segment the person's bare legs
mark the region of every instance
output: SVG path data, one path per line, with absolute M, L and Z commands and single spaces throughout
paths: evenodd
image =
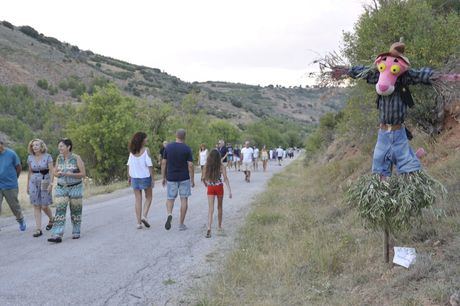
M 185 218 L 187 212 L 188 206 L 188 198 L 180 198 L 181 203 L 180 216 L 180 223 L 181 225 L 184 224 Z
M 135 200 L 135 212 L 137 220 L 137 224 L 141 224 L 142 212 L 142 191 L 140 190 L 134 190 Z
M 53 219 L 53 215 L 51 209 L 50 210 L 49 206 L 41 206 L 41 208 L 43 211 L 48 217 L 51 222 Z
M 152 202 L 153 196 L 153 192 L 152 188 L 147 188 L 145 191 L 145 199 L 143 215 L 144 218 L 147 218 L 150 207 Z
M 251 172 L 252 171 L 247 171 L 247 182 L 249 183 L 250 182 Z
M 41 230 L 41 206 L 34 206 L 34 215 L 36 223 L 36 230 Z
M 168 215 L 172 215 L 172 213 L 174 205 L 174 200 L 175 202 L 174 198 L 173 200 L 168 199 L 166 202 L 167 213 Z
M 221 229 L 222 229 L 222 225 L 223 209 L 223 196 L 221 197 L 217 197 L 218 201 L 217 207 L 218 213 L 218 228 Z
M 213 195 L 208 195 L 208 207 L 209 205 L 208 214 L 208 231 L 212 230 L 211 229 L 213 218 L 214 208 L 215 196 Z

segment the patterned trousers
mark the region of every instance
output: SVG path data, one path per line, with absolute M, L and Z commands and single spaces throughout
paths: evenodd
M 71 220 L 73 226 L 72 235 L 79 235 L 80 233 L 82 213 L 82 186 L 64 187 L 60 187 L 60 186 L 56 188 L 56 211 L 54 220 L 53 231 L 53 235 L 56 236 L 62 237 L 64 233 L 66 218 L 67 206 L 69 205 L 70 208 Z M 75 190 L 76 188 L 81 190 Z M 74 197 L 75 195 L 80 197 Z

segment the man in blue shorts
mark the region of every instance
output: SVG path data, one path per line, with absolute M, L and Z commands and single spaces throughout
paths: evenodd
M 0 213 L 3 199 L 4 197 L 19 224 L 20 231 L 26 231 L 26 225 L 18 199 L 18 178 L 22 169 L 19 157 L 13 150 L 5 147 L 5 141 L 0 134 Z
M 195 187 L 194 177 L 193 155 L 190 147 L 185 144 L 186 131 L 183 128 L 176 131 L 176 141 L 171 143 L 166 146 L 161 166 L 161 171 L 163 179 L 162 185 L 167 187 L 167 202 L 166 202 L 168 217 L 165 225 L 165 229 L 168 230 L 171 228 L 172 212 L 175 200 L 179 194 L 181 202 L 179 231 L 187 230 L 187 228 L 184 222 L 188 207 L 188 198 L 191 194 L 191 187 Z

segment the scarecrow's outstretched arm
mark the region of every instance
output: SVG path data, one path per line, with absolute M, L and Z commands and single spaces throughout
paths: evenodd
M 374 66 L 368 66 L 358 65 L 356 66 L 352 66 L 348 71 L 348 76 L 349 76 L 354 79 L 364 79 L 370 84 L 376 84 L 378 81 L 379 76 L 379 72 L 376 70 Z
M 422 84 L 427 85 L 431 85 L 432 77 L 434 75 L 434 71 L 431 68 L 425 67 L 418 69 L 410 69 L 402 76 L 403 80 L 402 79 L 403 84 L 408 85 Z
M 368 83 L 372 84 L 376 84 L 378 80 L 379 74 L 377 70 L 372 66 L 368 66 L 359 65 L 350 67 L 344 66 L 337 66 L 331 67 L 331 75 L 333 79 L 339 80 L 345 77 L 350 77 L 354 79 L 365 79 Z

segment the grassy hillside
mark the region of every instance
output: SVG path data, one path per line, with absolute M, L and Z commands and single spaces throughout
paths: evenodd
M 210 115 L 237 123 L 241 123 L 269 116 L 276 116 L 282 118 L 289 118 L 302 123 L 315 123 L 322 113 L 339 109 L 343 104 L 346 89 L 286 88 L 269 86 L 263 87 L 219 82 L 187 83 L 156 68 L 135 65 L 88 51 L 84 51 L 75 46 L 41 34 L 31 27 L 25 26 L 17 27 L 5 21 L 0 24 L 0 85 L 26 85 L 36 97 L 61 103 L 68 101 L 78 102 L 82 93 L 91 91 L 93 86 L 108 81 L 116 83 L 125 93 L 152 101 L 156 99 L 177 106 L 187 93 L 194 92 L 200 94 L 201 105 Z

